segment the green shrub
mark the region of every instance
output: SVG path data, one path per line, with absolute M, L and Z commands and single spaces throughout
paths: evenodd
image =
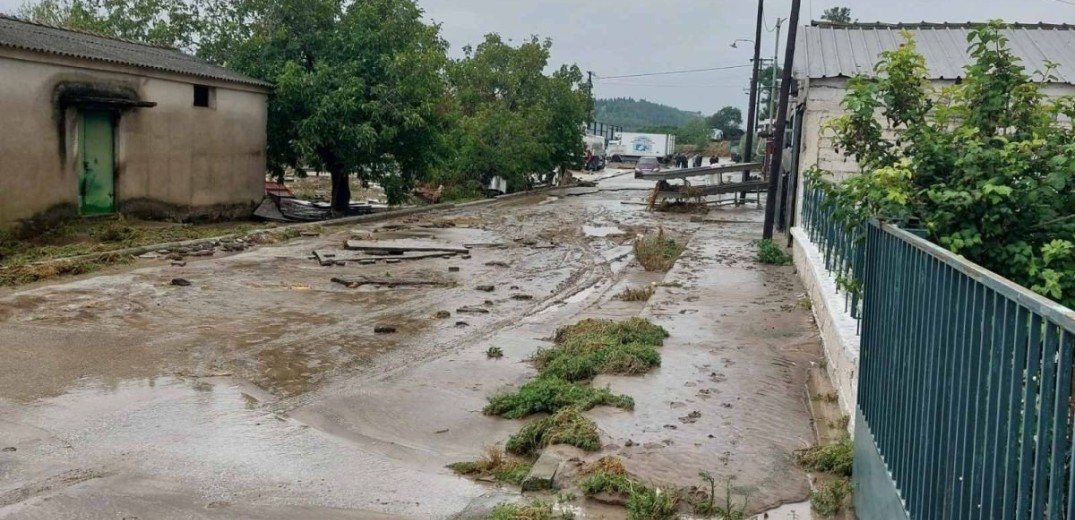
M 556 513 L 552 504 L 540 500 L 536 500 L 528 504 L 501 504 L 495 507 L 486 520 L 570 520 L 575 517 L 571 512 Z
M 768 265 L 787 265 L 791 263 L 792 259 L 788 254 L 771 240 L 767 239 L 758 242 L 758 262 Z
M 589 451 L 595 451 L 600 449 L 600 439 L 596 425 L 593 421 L 582 415 L 578 409 L 573 407 L 564 409 L 551 416 L 532 421 L 517 433 L 511 436 L 506 444 L 507 451 L 519 455 L 531 456 L 536 454 L 540 449 L 550 445 L 559 444 L 567 444 Z
M 642 485 L 633 480 L 625 474 L 602 471 L 599 471 L 586 476 L 576 483 L 585 496 L 593 496 L 602 493 L 606 493 L 621 496 L 629 496 L 633 488 L 634 488 Z
M 678 493 L 645 486 L 637 486 L 632 489 L 627 502 L 628 520 L 669 520 L 678 518 L 677 511 L 680 499 Z
M 796 451 L 795 456 L 798 463 L 808 471 L 830 473 L 836 475 L 848 477 L 852 475 L 853 457 L 853 443 L 850 438 L 846 437 L 841 442 L 825 446 L 817 446 Z
M 609 389 L 598 389 L 573 383 L 554 377 L 542 377 L 525 384 L 515 392 L 498 394 L 489 398 L 489 403 L 482 411 L 487 415 L 496 415 L 515 420 L 536 413 L 554 413 L 568 407 L 576 407 L 583 412 L 598 406 L 611 406 L 631 410 L 634 406 L 634 401 L 630 396 L 612 394 Z
M 453 463 L 447 467 L 460 475 L 472 476 L 478 478 L 485 478 L 490 477 L 499 482 L 505 482 L 520 485 L 529 473 L 532 466 L 530 462 L 509 457 L 500 449 L 491 445 L 478 460 Z
M 852 486 L 848 478 L 839 478 L 823 485 L 813 492 L 811 496 L 811 506 L 813 511 L 824 517 L 833 517 L 846 507 L 852 492 Z
M 679 256 L 685 251 L 685 246 L 666 236 L 662 227 L 656 235 L 651 235 L 639 238 L 634 243 L 634 250 L 636 258 L 646 271 L 653 271 L 664 272 L 670 270 Z

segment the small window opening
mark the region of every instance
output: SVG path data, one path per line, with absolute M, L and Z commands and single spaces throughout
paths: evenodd
M 210 107 L 211 95 L 211 88 L 203 85 L 193 85 L 193 105 L 196 107 Z

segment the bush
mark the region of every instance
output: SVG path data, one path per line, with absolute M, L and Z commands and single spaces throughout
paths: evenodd
M 853 457 L 853 443 L 851 439 L 846 438 L 837 444 L 825 446 L 817 446 L 796 451 L 795 456 L 798 463 L 807 471 L 828 473 L 848 477 L 852 475 Z
M 596 424 L 591 420 L 582 415 L 578 408 L 565 408 L 554 415 L 533 421 L 517 433 L 511 436 L 506 444 L 506 448 L 509 452 L 519 455 L 529 456 L 536 455 L 540 449 L 550 445 L 563 444 L 574 446 L 587 451 L 595 451 L 600 449 L 600 439 Z
M 459 474 L 478 478 L 491 477 L 500 482 L 507 482 L 517 485 L 521 484 L 530 471 L 532 464 L 526 461 L 507 457 L 502 450 L 494 446 L 486 447 L 486 452 L 476 461 L 459 462 L 451 464 L 447 467 Z
M 554 377 L 541 377 L 524 385 L 513 393 L 502 393 L 490 397 L 489 403 L 482 411 L 487 415 L 496 415 L 515 420 L 536 413 L 554 413 L 568 407 L 576 407 L 583 412 L 598 406 L 612 406 L 629 410 L 633 409 L 634 401 L 630 396 L 612 394 L 608 389 L 598 389 L 573 383 Z
M 634 245 L 635 256 L 646 271 L 652 271 L 665 272 L 671 269 L 677 259 L 686 248 L 671 238 L 666 236 L 662 227 L 657 234 L 639 238 L 635 240 Z
M 636 302 L 643 302 L 648 301 L 654 292 L 654 286 L 646 286 L 641 288 L 636 288 L 626 287 L 623 292 L 616 296 L 616 298 L 623 301 Z
M 936 90 L 930 85 L 925 61 L 910 38 L 896 49 L 882 53 L 874 76 L 852 78 L 843 104 L 846 114 L 826 124 L 839 151 L 856 159 L 863 173 L 836 185 L 825 181 L 818 170 L 807 176 L 810 185 L 827 191 L 826 204 L 861 241 L 861 229 L 870 218 L 924 229 L 932 241 L 1042 295 L 1075 308 L 1075 198 L 1074 130 L 1069 123 L 1075 116 L 1075 97 L 1046 99 L 1040 82 L 1032 79 L 1008 47 L 1001 22 L 993 22 L 969 32 L 970 54 L 973 59 L 962 82 Z M 1051 80 L 1056 64 L 1045 62 L 1041 79 Z M 894 130 L 889 138 L 877 114 Z
M 850 482 L 847 478 L 839 478 L 821 486 L 811 494 L 811 508 L 822 517 L 830 517 L 834 516 L 844 509 L 848 504 L 852 491 L 852 486 Z
M 758 262 L 768 265 L 787 265 L 791 263 L 792 259 L 786 252 L 771 240 L 767 239 L 758 242 Z
M 661 345 L 668 332 L 664 329 L 640 318 L 634 318 L 621 322 L 588 319 L 571 326 L 557 330 L 555 348 L 538 350 L 533 359 L 542 376 L 554 377 L 574 382 L 588 380 L 601 373 L 634 375 L 644 373 L 660 364 L 660 356 L 655 347 Z
M 627 503 L 628 520 L 668 520 L 678 518 L 677 511 L 680 499 L 677 493 L 645 486 L 636 486 L 629 495 Z

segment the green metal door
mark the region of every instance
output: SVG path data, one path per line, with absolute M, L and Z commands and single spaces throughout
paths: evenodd
M 81 213 L 87 215 L 114 213 L 114 139 L 111 113 L 101 111 L 85 110 L 82 114 L 79 131 L 79 196 Z

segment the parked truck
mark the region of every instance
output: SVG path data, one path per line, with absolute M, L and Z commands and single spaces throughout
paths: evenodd
M 634 162 L 643 157 L 651 157 L 663 162 L 668 161 L 675 152 L 675 135 L 666 134 L 638 133 L 622 132 L 615 135 L 615 139 L 610 141 L 605 154 L 614 162 Z

